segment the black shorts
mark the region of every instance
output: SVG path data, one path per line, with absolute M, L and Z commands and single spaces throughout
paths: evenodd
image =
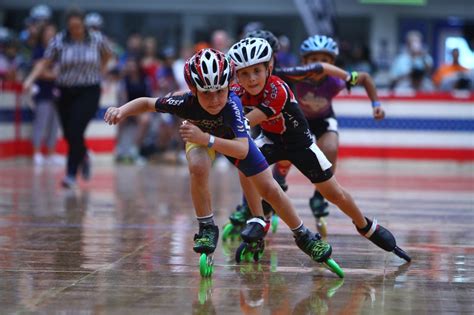
M 315 143 L 312 143 L 309 147 L 291 148 L 285 149 L 283 146 L 275 144 L 269 139 L 262 134 L 255 140 L 255 142 L 265 157 L 269 165 L 270 165 L 282 160 L 288 160 L 303 174 L 313 183 L 320 183 L 329 179 L 333 176 L 331 169 L 332 165 Z
M 336 118 L 331 116 L 332 117 L 329 117 L 317 119 L 308 120 L 309 128 L 312 134 L 318 139 L 324 134 L 327 132 L 333 132 L 338 133 L 338 124 Z

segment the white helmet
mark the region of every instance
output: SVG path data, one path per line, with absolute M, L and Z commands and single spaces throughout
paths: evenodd
M 244 68 L 261 63 L 270 61 L 272 57 L 273 53 L 272 49 L 270 45 L 265 39 L 259 38 L 246 38 L 241 40 L 232 46 L 229 50 L 228 54 L 232 59 L 234 61 L 236 70 Z
M 92 13 L 88 13 L 85 17 L 85 23 L 86 27 L 90 27 L 101 28 L 103 25 L 103 19 L 101 15 L 99 13 L 95 12 L 90 12 Z
M 327 53 L 331 55 L 335 58 L 338 56 L 339 52 L 338 46 L 336 42 L 331 37 L 324 35 L 315 35 L 309 37 L 305 40 L 303 42 L 300 47 L 300 54 L 303 56 L 310 53 L 322 52 Z
M 50 19 L 52 14 L 51 10 L 49 6 L 42 4 L 41 4 L 34 6 L 30 11 L 30 16 L 36 20 L 46 20 Z
M 227 87 L 233 75 L 234 70 L 232 60 L 223 53 L 217 50 L 210 48 L 206 48 L 201 50 L 189 59 L 187 61 L 184 68 L 184 73 L 186 81 L 190 89 L 197 88 L 200 92 L 211 91 L 216 91 Z

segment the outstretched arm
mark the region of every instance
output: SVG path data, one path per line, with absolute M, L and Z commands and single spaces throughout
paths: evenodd
M 323 76 L 327 75 L 336 77 L 341 79 L 346 80 L 349 74 L 344 70 L 340 68 L 329 63 L 317 63 L 319 62 L 301 66 L 279 68 L 275 69 L 275 74 L 285 80 L 296 82 L 305 80 L 309 79 L 314 80 L 319 80 Z
M 383 119 L 385 117 L 385 113 L 382 107 L 378 97 L 376 87 L 372 78 L 368 73 L 364 72 L 358 72 L 358 75 L 355 84 L 364 86 L 365 89 L 368 96 L 372 102 L 373 111 L 373 115 L 374 119 L 379 120 Z
M 133 100 L 127 103 L 120 107 L 112 107 L 108 108 L 104 116 L 104 121 L 110 125 L 114 125 L 119 123 L 129 116 L 137 115 L 146 112 L 155 112 L 155 106 L 156 98 L 142 97 Z

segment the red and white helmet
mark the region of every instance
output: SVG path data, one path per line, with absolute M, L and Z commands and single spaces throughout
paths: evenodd
M 205 48 L 196 53 L 196 54 L 187 60 L 184 69 L 184 75 L 189 88 L 192 90 L 195 88 L 201 92 L 210 91 L 216 91 L 228 86 L 234 72 L 234 65 L 230 58 L 223 53 L 217 50 L 209 48 Z

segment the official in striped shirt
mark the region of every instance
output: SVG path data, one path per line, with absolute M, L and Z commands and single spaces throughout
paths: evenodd
M 84 16 L 82 12 L 77 10 L 70 10 L 66 16 L 67 28 L 55 36 L 49 43 L 42 60 L 38 62 L 24 83 L 24 88 L 28 90 L 39 75 L 52 63 L 56 63 L 59 69 L 59 73 L 56 82 L 61 93 L 56 102 L 64 136 L 69 146 L 66 170 L 66 175 L 62 181 L 63 188 L 74 188 L 76 184 L 76 178 L 80 168 L 83 179 L 90 180 L 90 158 L 85 143 L 84 135 L 87 126 L 94 116 L 99 107 L 100 91 L 100 86 L 102 75 L 102 71 L 111 55 L 111 48 L 108 42 L 100 32 L 89 32 L 84 25 Z

